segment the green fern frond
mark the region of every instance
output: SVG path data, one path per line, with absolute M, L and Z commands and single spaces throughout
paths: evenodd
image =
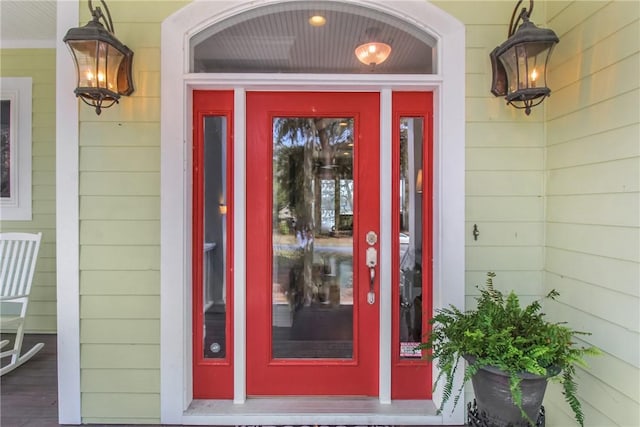
M 577 385 L 574 379 L 575 369 L 571 367 L 564 370 L 563 375 L 563 394 L 565 397 L 565 399 L 573 411 L 577 422 L 581 427 L 584 426 L 584 415 L 582 411 L 581 404 L 577 397 Z

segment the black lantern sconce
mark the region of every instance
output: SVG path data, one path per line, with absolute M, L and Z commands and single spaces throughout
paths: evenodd
M 508 39 L 490 53 L 493 76 L 491 92 L 496 96 L 505 96 L 507 103 L 519 109 L 525 109 L 525 113 L 529 115 L 532 107 L 540 104 L 551 92 L 546 83 L 546 75 L 548 62 L 553 48 L 560 40 L 552 30 L 537 27 L 529 19 L 533 10 L 533 0 L 529 1 L 529 9 L 523 7 L 514 23 L 514 19 L 523 0 L 519 0 L 514 8 L 509 27 Z M 522 24 L 516 29 L 521 20 Z
M 108 108 L 117 103 L 121 95 L 127 96 L 134 92 L 132 73 L 133 52 L 115 37 L 110 12 L 104 0 L 100 0 L 106 13 L 106 17 L 100 7 L 93 8 L 92 1 L 88 0 L 88 5 L 92 15 L 93 19 L 84 26 L 70 29 L 65 36 L 63 40 L 70 48 L 76 66 L 77 78 L 77 86 L 74 92 L 85 103 L 95 108 L 96 114 L 100 115 L 102 108 Z

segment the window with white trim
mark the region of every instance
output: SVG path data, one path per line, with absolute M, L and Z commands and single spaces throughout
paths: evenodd
M 31 128 L 32 120 L 31 116 L 32 108 L 32 78 L 0 78 L 0 128 L 1 132 L 0 145 L 0 220 L 32 220 L 32 190 L 31 185 L 32 163 L 31 153 L 32 149 Z

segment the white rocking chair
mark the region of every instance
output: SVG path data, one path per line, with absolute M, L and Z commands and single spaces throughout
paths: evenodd
M 39 343 L 21 356 L 21 348 L 23 340 L 25 319 L 34 272 L 41 240 L 41 233 L 34 234 L 24 233 L 0 233 L 0 331 L 9 328 L 16 333 L 14 342 L 13 349 L 0 352 L 0 360 L 11 355 L 11 362 L 0 369 L 0 376 L 12 371 L 33 357 L 45 344 Z M 1 340 L 0 345 L 0 350 L 9 344 L 10 340 Z

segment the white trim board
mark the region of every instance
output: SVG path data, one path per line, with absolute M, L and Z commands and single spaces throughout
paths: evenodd
M 392 124 L 392 91 L 388 89 L 383 89 L 380 94 L 380 159 L 379 172 L 380 200 L 392 200 L 392 182 L 388 178 L 392 172 Z M 392 288 L 391 284 L 392 270 L 390 264 L 385 262 L 379 262 L 380 285 L 379 296 L 379 317 L 380 321 L 379 360 L 380 367 L 390 367 L 392 362 L 392 347 L 391 343 L 392 331 L 392 321 L 383 321 L 383 319 L 391 319 L 392 313 Z M 392 232 L 392 203 L 380 203 L 380 222 L 379 227 L 380 237 L 379 242 L 380 260 L 392 260 L 391 252 Z M 391 369 L 379 369 L 379 400 L 381 404 L 391 404 L 391 386 L 392 382 Z M 375 424 L 384 424 L 382 421 Z
M 459 21 L 427 2 L 420 0 L 393 2 L 374 0 L 353 2 L 392 14 L 432 34 L 438 41 L 437 74 L 420 76 L 304 75 L 242 75 L 188 74 L 189 36 L 232 15 L 260 6 L 284 1 L 275 0 L 253 1 L 223 1 L 214 2 L 197 1 L 187 5 L 163 22 L 161 40 L 161 91 L 163 100 L 161 110 L 161 400 L 161 422 L 181 424 L 195 420 L 186 412 L 192 402 L 191 353 L 190 231 L 191 110 L 190 95 L 193 89 L 234 89 L 236 102 L 243 101 L 245 90 L 371 90 L 382 92 L 381 102 L 390 103 L 389 90 L 422 90 L 434 92 L 434 273 L 433 279 L 434 309 L 450 305 L 464 306 L 464 89 L 465 27 Z M 245 266 L 238 262 L 234 267 L 235 299 L 235 362 L 243 365 L 235 367 L 236 383 L 233 402 L 243 405 L 247 403 L 244 387 L 245 335 L 244 310 L 246 296 L 244 292 Z M 244 259 L 244 229 L 239 230 L 246 220 L 243 201 L 245 184 L 242 167 L 236 167 L 234 222 L 236 226 L 236 261 Z M 236 166 L 244 165 L 244 102 L 235 120 Z M 433 422 L 437 424 L 462 424 L 464 420 L 463 405 L 459 405 L 454 412 L 448 406 Z M 380 403 L 390 402 L 388 367 L 380 366 Z M 390 360 L 386 352 L 390 345 L 390 333 L 381 333 L 380 351 L 385 353 L 381 361 Z M 381 316 L 390 313 L 390 301 L 381 296 Z M 441 401 L 441 390 L 435 390 L 434 402 Z M 390 272 L 381 272 L 381 277 L 390 280 Z M 381 129 L 383 140 L 389 131 Z M 391 289 L 390 283 L 384 283 L 384 289 Z M 383 112 L 391 106 L 381 105 Z M 385 171 L 391 166 L 380 164 Z
M 62 39 L 69 28 L 79 26 L 79 0 L 70 0 L 57 2 L 56 91 L 56 236 L 57 332 L 58 387 L 58 411 L 60 424 L 81 424 L 80 369 L 79 254 L 79 123 L 78 101 L 74 94 L 76 73 L 74 63 Z

